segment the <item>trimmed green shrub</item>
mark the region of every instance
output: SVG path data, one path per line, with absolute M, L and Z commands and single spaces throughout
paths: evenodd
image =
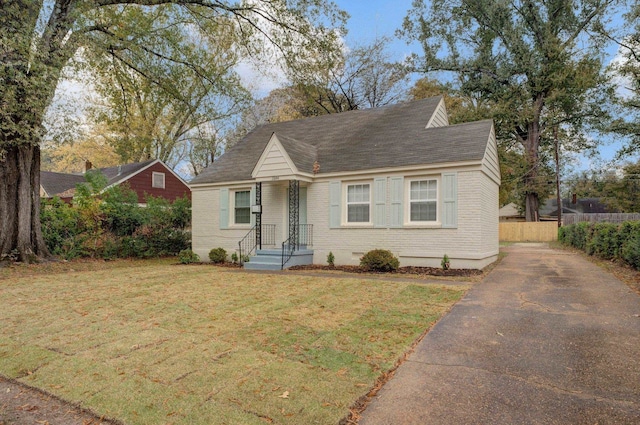
M 564 227 L 559 230 L 559 241 L 565 244 L 580 249 L 585 250 L 588 254 L 593 255 L 606 259 L 622 260 L 637 269 L 640 269 L 640 222 L 634 221 L 629 221 L 621 224 L 601 223 L 594 224 L 586 223 L 580 223 Z
M 592 233 L 591 238 L 587 240 L 586 247 L 586 252 L 590 255 L 595 255 L 607 259 L 612 259 L 617 256 L 619 249 L 618 230 L 619 226 L 611 223 L 597 223 L 592 228 Z
M 450 267 L 450 260 L 447 254 L 444 254 L 443 258 L 441 261 L 441 265 L 443 270 L 448 270 Z
M 238 254 L 235 252 L 233 252 L 230 257 L 233 264 L 234 262 L 234 264 L 238 263 L 239 259 Z
M 215 248 L 210 251 L 209 254 L 209 258 L 213 263 L 217 264 L 224 263 L 226 260 L 227 255 L 226 250 L 222 249 L 224 248 L 218 247 L 220 248 Z
M 640 234 L 636 234 L 631 237 L 627 239 L 621 249 L 621 255 L 622 259 L 636 269 L 640 270 Z
M 180 263 L 185 264 L 189 264 L 193 263 L 200 262 L 200 260 L 199 256 L 190 249 L 186 249 L 179 252 L 178 257 Z
M 334 267 L 335 265 L 335 257 L 333 253 L 331 252 L 330 251 L 327 257 L 327 262 L 329 266 Z
M 370 271 L 385 272 L 394 271 L 399 268 L 399 261 L 390 251 L 381 249 L 375 249 L 366 253 L 360 260 L 360 266 Z

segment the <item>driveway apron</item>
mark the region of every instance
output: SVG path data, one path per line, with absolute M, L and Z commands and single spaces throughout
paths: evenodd
M 612 275 L 574 253 L 551 249 L 543 244 L 517 244 L 506 248 L 507 256 L 483 281 L 475 286 L 420 342 L 415 351 L 377 395 L 361 416 L 359 425 L 405 424 L 640 424 L 640 297 Z

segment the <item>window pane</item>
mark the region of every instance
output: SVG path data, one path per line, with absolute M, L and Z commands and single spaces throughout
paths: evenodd
M 410 187 L 410 201 L 424 201 L 431 200 L 435 201 L 437 198 L 437 180 L 423 180 L 419 181 L 412 181 Z
M 251 216 L 250 212 L 250 208 L 246 208 L 242 207 L 244 208 L 236 208 L 235 211 L 235 223 L 238 224 L 249 224 Z
M 237 191 L 239 192 L 235 192 L 235 206 L 238 207 L 249 207 L 250 205 L 250 191 Z
M 348 206 L 348 222 L 369 222 L 369 204 L 355 204 Z
M 437 181 L 435 180 L 430 180 L 429 182 L 428 180 L 427 193 L 427 197 L 424 199 L 435 200 L 436 200 L 437 194 Z
M 437 205 L 435 201 L 429 201 L 425 202 L 411 202 L 410 221 L 436 221 L 436 205 Z
M 369 202 L 370 195 L 369 192 L 369 184 L 362 184 L 358 185 L 351 185 L 347 186 L 347 202 Z

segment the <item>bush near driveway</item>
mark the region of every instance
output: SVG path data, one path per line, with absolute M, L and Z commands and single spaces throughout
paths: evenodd
M 640 271 L 640 221 L 629 221 L 621 224 L 605 223 L 589 223 L 585 222 L 561 227 L 559 231 L 559 242 L 583 250 L 589 254 L 610 260 L 614 259 L 623 261 Z
M 207 265 L 180 266 L 161 260 L 107 262 L 46 264 L 40 274 L 35 267 L 0 269 L 0 305 L 12 305 L 0 312 L 0 374 L 43 390 L 105 416 L 131 424 L 307 424 L 335 424 L 345 417 L 356 400 L 369 391 L 377 379 L 389 370 L 418 337 L 438 320 L 464 292 L 467 286 L 440 286 L 353 278 L 323 278 L 292 275 L 251 274 Z

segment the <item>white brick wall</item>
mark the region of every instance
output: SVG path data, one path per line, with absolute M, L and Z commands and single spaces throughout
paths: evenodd
M 453 268 L 481 268 L 495 260 L 498 250 L 498 185 L 477 168 L 471 171 L 459 170 L 458 175 L 458 227 L 454 229 L 430 228 L 400 228 L 344 227 L 336 229 L 329 229 L 329 181 L 316 182 L 309 185 L 307 191 L 307 222 L 313 225 L 314 247 L 314 264 L 325 264 L 328 253 L 333 252 L 337 264 L 359 264 L 359 257 L 369 250 L 377 248 L 388 249 L 400 258 L 401 265 L 431 266 L 438 267 L 444 254 L 449 255 Z M 230 253 L 236 251 L 238 242 L 247 232 L 247 228 L 219 230 L 219 188 L 205 190 L 199 189 L 193 190 L 193 249 L 203 260 L 207 260 L 209 250 L 216 247 L 222 247 Z M 286 209 L 286 182 L 275 184 L 263 183 L 263 224 L 277 224 L 279 245 L 287 224 Z M 387 185 L 387 204 L 389 204 L 389 185 Z M 384 175 L 370 177 L 371 181 Z
M 445 253 L 451 258 L 452 267 L 463 268 L 476 267 L 480 268 L 491 262 L 486 257 L 487 248 L 483 239 L 483 226 L 491 220 L 482 220 L 480 208 L 483 196 L 481 183 L 483 174 L 479 171 L 458 172 L 458 229 L 428 228 L 348 228 L 330 229 L 328 211 L 329 182 L 320 182 L 310 185 L 308 193 L 309 213 L 308 220 L 314 227 L 314 263 L 323 264 L 330 250 L 335 255 L 337 264 L 359 264 L 359 257 L 369 250 L 377 248 L 388 249 L 401 259 L 401 265 L 431 266 L 440 267 L 440 261 Z M 498 245 L 496 240 L 490 255 L 497 253 Z

